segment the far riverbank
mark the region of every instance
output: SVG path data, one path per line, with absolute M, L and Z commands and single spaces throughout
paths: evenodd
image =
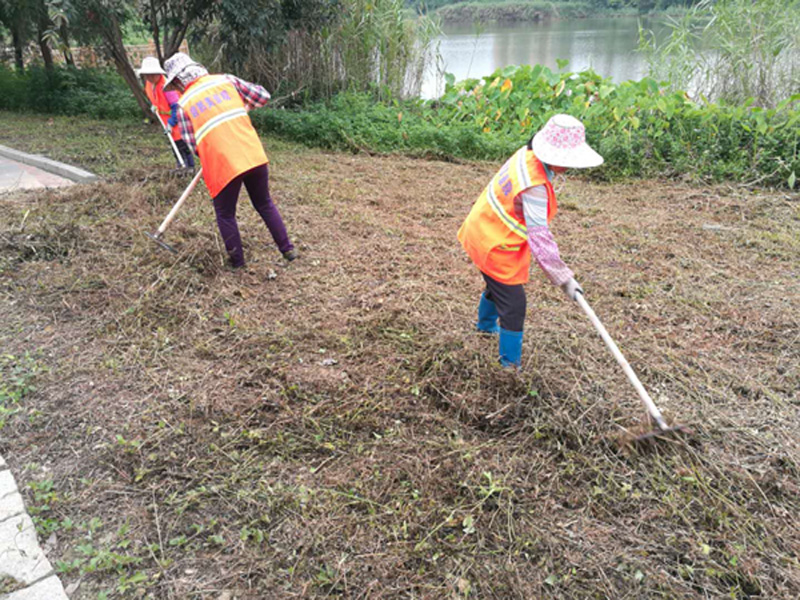
M 646 17 L 650 18 L 673 14 L 674 10 L 650 12 L 640 12 L 637 8 L 629 7 L 615 10 L 601 9 L 582 2 L 572 2 L 555 4 L 551 2 L 527 1 L 517 1 L 512 0 L 504 2 L 461 2 L 440 7 L 430 11 L 445 25 L 473 23 L 503 23 L 538 22 L 548 20 L 582 19 L 592 17 Z

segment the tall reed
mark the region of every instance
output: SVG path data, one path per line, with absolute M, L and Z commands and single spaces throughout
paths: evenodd
M 319 29 L 296 29 L 287 32 L 280 43 L 271 46 L 256 42 L 251 44 L 239 74 L 266 85 L 284 98 L 312 99 L 329 98 L 341 91 L 372 92 L 380 99 L 413 97 L 419 95 L 426 65 L 436 57 L 435 40 L 439 32 L 438 25 L 429 17 L 412 15 L 405 9 L 403 0 L 340 0 L 338 17 Z
M 682 18 L 670 21 L 671 34 L 663 44 L 658 44 L 652 32 L 640 31 L 640 48 L 648 58 L 651 77 L 670 82 L 673 89 L 690 90 L 709 99 L 741 104 L 752 98 L 756 106 L 771 107 L 800 90 L 800 0 L 703 0 L 690 8 Z

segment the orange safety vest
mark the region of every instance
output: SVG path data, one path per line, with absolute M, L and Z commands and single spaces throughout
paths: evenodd
M 548 222 L 555 216 L 557 209 L 555 192 L 547 176 L 544 166 L 536 157 L 534 153 L 525 146 L 515 153 L 502 167 L 482 192 L 458 232 L 458 239 L 470 257 L 479 269 L 496 280 L 509 285 L 522 284 L 528 282 L 531 257 L 527 241 L 527 231 L 523 214 L 517 214 L 514 205 L 515 198 L 526 189 L 541 185 L 546 187 L 548 200 L 547 215 Z
M 165 126 L 169 126 L 167 122 L 171 115 L 171 108 L 166 98 L 163 90 L 165 79 L 162 75 L 157 83 L 154 87 L 148 80 L 145 84 L 145 92 L 150 101 L 156 109 L 159 118 Z M 178 125 L 171 128 L 171 138 L 176 141 L 182 139 Z
M 205 75 L 190 84 L 179 101 L 179 105 L 193 125 L 196 143 L 206 185 L 212 197 L 216 197 L 228 183 L 239 175 L 254 168 L 269 163 L 262 144 L 250 120 L 241 97 L 235 86 L 223 75 Z

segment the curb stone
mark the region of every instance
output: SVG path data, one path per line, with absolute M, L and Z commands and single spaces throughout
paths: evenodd
M 97 176 L 85 170 L 38 155 L 25 153 L 2 145 L 0 145 L 0 155 L 18 162 L 36 167 L 40 169 L 79 183 L 88 183 L 100 180 Z
M 8 595 L 0 596 L 0 600 L 69 600 L 57 576 L 52 575 L 27 588 L 12 593 Z
M 0 589 L 0 600 L 67 600 L 67 596 L 58 577 L 54 575 L 52 567 L 39 544 L 35 528 L 30 516 L 25 512 L 23 501 L 13 477 L 4 459 L 0 455 L 0 583 L 16 591 L 4 592 Z

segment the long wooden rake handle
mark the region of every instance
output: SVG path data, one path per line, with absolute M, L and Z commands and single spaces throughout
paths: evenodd
M 202 175 L 202 167 L 197 172 L 194 177 L 170 211 L 155 233 L 155 237 L 157 238 L 161 236 L 169 225 L 185 201 L 194 189 Z
M 576 295 L 576 300 L 599 333 L 616 360 L 623 370 L 658 427 L 662 431 L 667 431 L 669 428 L 661 412 L 645 389 L 628 362 L 588 303 L 584 298 L 582 293 L 578 292 Z
M 151 110 L 155 115 L 168 139 L 175 155 L 179 162 L 181 168 L 185 168 L 186 166 L 185 162 L 176 145 L 174 140 L 172 138 L 171 133 L 167 126 L 161 119 L 155 106 L 151 105 Z

